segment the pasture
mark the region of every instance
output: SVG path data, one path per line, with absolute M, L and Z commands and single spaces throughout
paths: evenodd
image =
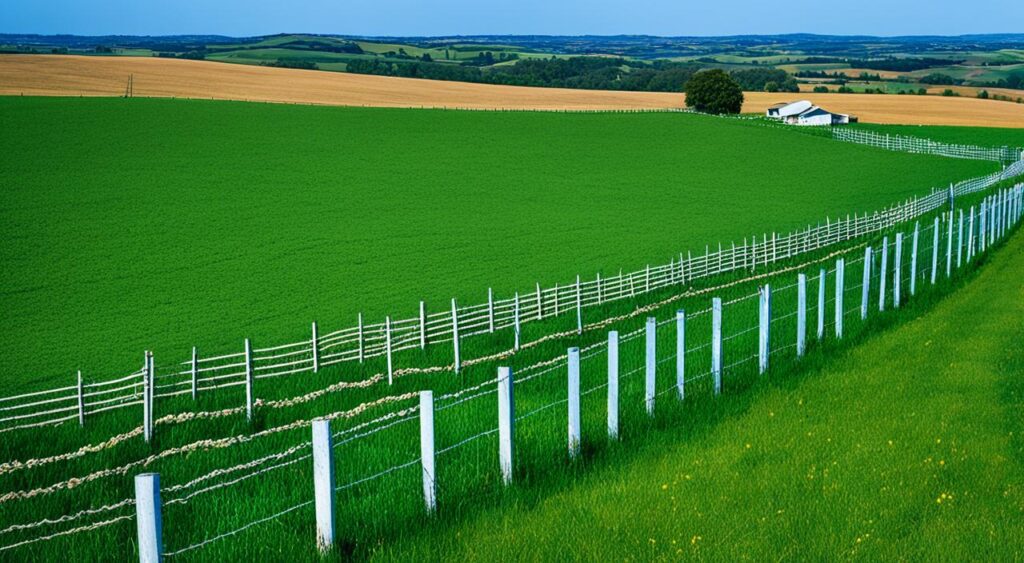
M 673 93 L 581 90 L 490 85 L 264 67 L 148 57 L 105 57 L 30 55 L 0 55 L 0 95 L 93 96 L 123 96 L 128 76 L 134 75 L 135 96 L 262 101 L 333 105 L 395 107 L 438 107 L 480 109 L 606 110 L 683 108 L 685 96 Z M 1024 105 L 963 97 L 874 95 L 870 94 L 806 94 L 746 92 L 743 112 L 761 114 L 772 104 L 797 97 L 809 99 L 833 111 L 857 115 L 862 122 L 997 127 L 1024 127 Z
M 3 171 L 2 304 L 8 326 L 0 355 L 8 386 L 70 381 L 76 368 L 91 376 L 129 373 L 140 364 L 143 350 L 154 350 L 160 364 L 184 360 L 194 344 L 207 354 L 237 350 L 245 337 L 262 346 L 305 338 L 314 319 L 324 331 L 353 326 L 359 312 L 374 321 L 386 315 L 413 316 L 421 299 L 431 311 L 444 310 L 452 296 L 464 303 L 485 301 L 488 286 L 500 297 L 596 272 L 608 274 L 661 262 L 714 241 L 741 241 L 772 228 L 782 231 L 804 226 L 808 219 L 871 210 L 995 169 L 992 164 L 889 152 L 715 118 L 683 114 L 551 114 L 331 108 L 170 100 L 6 98 L 0 101 L 5 128 L 22 134 L 2 137 Z
M 687 419 L 650 432 L 640 444 L 611 451 L 582 470 L 535 490 L 521 489 L 498 505 L 447 526 L 434 526 L 372 550 L 375 560 L 497 559 L 557 559 L 567 552 L 584 561 L 632 559 L 672 560 L 682 558 L 736 560 L 764 558 L 898 560 L 1012 560 L 1024 550 L 1020 529 L 1024 528 L 1024 424 L 1020 415 L 1024 402 L 1024 353 L 1020 346 L 1024 306 L 1024 238 L 1019 233 L 973 280 L 930 310 L 917 305 L 901 312 L 904 325 L 864 339 L 863 344 L 801 373 L 771 379 L 696 423 Z M 972 319 L 970 332 L 961 330 L 967 318 Z

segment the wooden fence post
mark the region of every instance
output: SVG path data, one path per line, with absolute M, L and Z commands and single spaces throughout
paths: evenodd
M 648 416 L 653 416 L 656 391 L 656 368 L 657 364 L 656 355 L 656 330 L 657 322 L 655 317 L 647 317 L 645 330 L 646 334 L 645 375 L 645 405 Z
M 81 427 L 84 427 L 85 412 L 84 405 L 84 395 L 83 382 L 81 370 L 77 370 L 77 383 L 76 387 L 77 393 L 78 420 Z
M 198 356 L 197 347 L 193 346 L 192 349 L 192 354 L 190 367 L 191 377 L 191 396 L 194 401 L 197 397 L 198 377 Z
M 318 331 L 317 322 L 313 320 L 311 330 L 312 335 L 311 342 L 313 372 L 316 373 L 319 371 L 318 336 Z
M 879 311 L 884 311 L 885 309 L 886 279 L 888 267 L 888 238 L 887 236 L 883 238 L 881 253 L 881 259 L 879 277 Z
M 826 308 L 826 281 L 827 273 L 826 268 L 820 268 L 818 290 L 817 319 L 817 338 L 820 342 L 824 337 L 825 316 Z
M 513 477 L 513 451 L 514 429 L 514 395 L 513 374 L 510 367 L 498 367 L 498 407 L 499 429 L 499 462 L 503 481 L 505 485 L 511 484 Z
M 144 473 L 136 475 L 134 479 L 138 546 L 140 563 L 160 563 L 163 558 L 162 529 L 162 522 L 159 473 Z
M 577 275 L 576 282 L 576 302 L 577 324 L 577 334 L 582 334 L 582 307 L 581 288 L 580 277 L 581 276 Z
M 869 304 L 869 299 L 871 275 L 873 256 L 872 249 L 869 245 L 865 250 L 863 277 L 862 280 L 862 292 L 861 315 L 862 322 L 867 319 Z
M 714 381 L 714 395 L 720 395 L 722 387 L 722 305 L 721 298 L 712 298 L 712 373 Z
M 246 338 L 244 342 L 245 374 L 246 410 L 247 421 L 251 422 L 253 413 L 254 392 L 253 387 L 254 379 L 252 359 L 252 351 L 250 339 Z
M 453 346 L 454 366 L 454 370 L 457 375 L 460 371 L 461 362 L 460 359 L 460 352 L 458 328 L 457 306 L 455 298 L 452 298 L 451 303 L 452 328 L 453 334 Z
M 433 391 L 423 389 L 420 393 L 420 427 L 422 476 L 425 507 L 427 514 L 433 514 L 436 510 L 436 478 L 435 455 L 434 406 Z
M 312 433 L 314 502 L 316 518 L 316 538 L 318 550 L 322 553 L 329 551 L 334 543 L 335 520 L 334 509 L 334 475 L 332 441 L 329 420 L 322 419 L 312 421 Z
M 677 391 L 679 400 L 685 399 L 685 356 L 686 352 L 685 335 L 686 314 L 684 309 L 678 309 L 676 316 L 677 337 L 676 342 L 676 376 Z
M 919 223 L 915 223 L 915 225 L 912 242 L 911 255 L 911 262 L 909 279 L 910 283 L 910 295 L 912 296 L 916 295 L 916 281 L 918 249 L 919 233 Z
M 570 458 L 575 459 L 579 453 L 581 440 L 580 417 L 580 363 L 579 348 L 573 347 L 568 349 L 567 355 L 568 377 L 568 453 Z
M 390 316 L 387 316 L 385 320 L 385 338 L 386 360 L 388 380 L 389 385 L 393 385 L 393 374 L 392 351 L 392 340 L 391 321 Z
M 607 406 L 607 423 L 608 435 L 611 440 L 617 440 L 619 432 L 619 422 L 618 420 L 619 408 L 619 336 L 618 331 L 609 331 L 608 336 L 607 381 L 608 385 Z
M 952 210 L 948 214 L 949 219 L 948 222 L 948 231 L 946 253 L 946 275 L 948 279 L 951 276 L 952 270 L 952 256 L 953 234 L 954 214 Z
M 425 349 L 426 339 L 426 323 L 425 302 L 421 300 L 419 304 L 420 324 L 420 346 L 421 350 Z
M 894 308 L 899 308 L 901 303 L 901 286 L 902 260 L 903 232 L 898 232 L 895 236 L 895 246 L 893 276 L 893 302 Z
M 798 275 L 797 291 L 798 295 L 797 310 L 796 347 L 797 357 L 799 358 L 804 355 L 806 348 L 806 323 L 807 301 L 807 276 L 802 273 Z
M 770 338 L 771 295 L 770 284 L 765 284 L 759 292 L 759 373 L 763 374 L 768 370 L 769 364 Z
M 837 339 L 841 339 L 843 335 L 844 307 L 845 284 L 845 259 L 839 258 L 836 263 L 835 302 L 835 335 Z

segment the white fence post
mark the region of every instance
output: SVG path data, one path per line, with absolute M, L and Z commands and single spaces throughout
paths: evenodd
M 863 277 L 862 280 L 862 292 L 861 315 L 862 321 L 867 319 L 869 304 L 869 299 L 871 275 L 873 256 L 872 249 L 869 245 L 865 250 Z
M 144 473 L 136 475 L 134 479 L 135 491 L 136 513 L 139 559 L 140 563 L 159 563 L 163 560 L 162 523 L 159 473 Z
M 608 435 L 610 439 L 614 440 L 618 439 L 619 429 L 618 415 L 619 411 L 619 337 L 618 331 L 610 331 L 608 334 L 608 355 L 607 374 L 608 378 L 607 413 L 607 423 Z
M 826 308 L 826 281 L 827 273 L 826 268 L 820 268 L 819 276 L 817 314 L 817 338 L 820 342 L 824 337 L 825 316 Z
M 721 298 L 712 298 L 712 373 L 714 381 L 714 393 L 717 397 L 721 392 L 722 386 L 722 305 Z
M 577 334 L 582 334 L 582 307 L 581 288 L 580 277 L 581 276 L 577 275 L 576 282 L 576 301 L 577 323 Z
M 879 311 L 884 311 L 886 299 L 885 300 L 888 263 L 888 238 L 887 236 L 883 238 L 881 253 L 881 259 L 879 275 L 879 299 L 878 303 Z
M 537 320 L 542 320 L 542 294 L 539 282 L 536 285 L 536 293 L 537 315 Z
M 191 396 L 194 401 L 197 397 L 198 375 L 198 356 L 197 347 L 193 346 L 192 349 L 192 354 L 190 367 L 191 377 Z
M 317 322 L 313 320 L 311 330 L 312 335 L 311 342 L 313 372 L 317 373 L 319 370 L 318 335 L 318 331 Z
M 152 418 L 151 389 L 152 381 L 150 376 L 151 366 L 151 353 L 147 350 L 144 355 L 143 382 L 143 429 L 144 441 L 148 444 L 151 440 L 153 431 L 152 424 Z
M 646 411 L 649 416 L 653 416 L 656 391 L 656 330 L 657 322 L 655 317 L 648 317 L 646 321 L 646 343 L 645 366 L 645 401 Z
M 763 374 L 768 370 L 769 364 L 770 338 L 770 314 L 771 292 L 769 284 L 765 284 L 759 292 L 759 373 Z
M 425 349 L 426 339 L 426 321 L 425 302 L 421 300 L 419 304 L 420 326 L 420 346 L 421 350 Z
M 334 502 L 334 472 L 332 440 L 329 421 L 324 418 L 312 421 L 313 479 L 314 483 L 314 502 L 316 518 L 316 533 L 318 550 L 322 553 L 327 552 L 333 546 L 335 527 Z
M 435 455 L 434 406 L 433 392 L 429 390 L 420 391 L 420 427 L 422 476 L 425 507 L 427 514 L 433 514 L 436 510 L 436 478 Z
M 901 285 L 902 262 L 903 232 L 898 232 L 895 237 L 895 246 L 893 276 L 893 302 L 894 308 L 899 308 L 901 303 Z
M 452 325 L 453 343 L 454 370 L 457 375 L 460 371 L 460 352 L 458 328 L 457 308 L 456 299 L 452 297 L 451 306 Z
M 361 312 L 358 315 L 358 358 L 360 363 L 363 363 L 365 355 L 364 346 L 364 339 L 363 316 Z
M 253 413 L 254 392 L 253 387 L 254 379 L 252 359 L 252 351 L 250 339 L 246 338 L 244 342 L 245 374 L 246 410 L 247 421 L 251 422 Z
M 807 280 L 806 275 L 802 273 L 798 275 L 797 293 L 798 292 L 797 312 L 796 349 L 798 358 L 804 355 L 806 348 L 806 323 L 807 301 Z
M 392 345 L 391 322 L 390 316 L 387 316 L 385 320 L 385 338 L 386 360 L 388 380 L 389 385 L 393 385 Z
M 963 247 L 964 241 L 963 242 L 964 225 L 964 213 L 962 208 L 959 211 L 958 231 L 957 240 L 957 253 L 956 266 L 959 270 L 962 266 Z
M 932 266 L 930 274 L 930 281 L 931 285 L 935 285 L 937 277 L 939 237 L 939 218 L 935 216 L 933 227 L 933 237 L 932 260 Z
M 570 458 L 576 458 L 579 453 L 581 440 L 580 417 L 580 363 L 579 348 L 573 347 L 568 349 L 567 355 L 568 377 L 568 453 Z
M 77 383 L 76 387 L 77 393 L 78 419 L 80 427 L 84 427 L 85 412 L 84 407 L 84 397 L 83 382 L 81 370 L 77 370 Z
M 954 215 L 952 210 L 948 214 L 949 219 L 948 222 L 948 230 L 946 254 L 946 275 L 948 279 L 951 276 L 952 270 L 952 256 L 953 234 Z
M 520 311 L 520 301 L 518 292 L 516 292 L 514 298 L 514 350 L 518 351 L 520 349 L 521 341 Z
M 915 225 L 912 242 L 911 254 L 911 262 L 909 279 L 910 283 L 910 295 L 912 296 L 916 295 L 916 282 L 919 234 L 919 224 L 915 222 Z
M 513 451 L 514 429 L 514 395 L 513 374 L 510 367 L 498 367 L 498 407 L 499 429 L 499 461 L 504 485 L 511 484 L 513 477 Z
M 682 401 L 685 397 L 685 355 L 686 351 L 685 336 L 686 312 L 682 309 L 678 309 L 676 316 L 677 337 L 676 342 L 676 372 L 678 398 Z
M 844 307 L 844 298 L 845 290 L 844 286 L 845 280 L 845 259 L 839 258 L 836 263 L 835 302 L 835 335 L 837 339 L 841 339 L 843 335 Z
M 493 334 L 494 330 L 494 305 L 493 292 L 492 288 L 488 288 L 488 332 Z

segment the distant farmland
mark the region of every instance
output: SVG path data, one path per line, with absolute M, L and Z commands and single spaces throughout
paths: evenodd
M 144 349 L 153 349 L 161 362 L 180 361 L 195 343 L 208 352 L 236 350 L 246 336 L 259 343 L 290 341 L 305 336 L 313 319 L 327 331 L 353 325 L 359 311 L 376 322 L 386 314 L 412 315 L 422 298 L 431 311 L 443 310 L 453 296 L 467 303 L 481 301 L 491 286 L 498 297 L 600 271 L 606 274 L 668 260 L 689 249 L 803 226 L 812 218 L 871 210 L 955 181 L 993 171 L 994 164 L 889 152 L 742 122 L 687 114 L 565 114 L 314 107 L 199 101 L 131 99 L 0 98 L 5 127 L 19 134 L 0 137 L 4 160 L 0 177 L 2 306 L 8 328 L 1 350 L 9 388 L 34 379 L 69 381 L 76 368 L 100 376 L 136 368 Z
M 411 79 L 143 57 L 102 57 L 27 55 L 0 55 L 0 94 L 21 95 L 112 96 L 123 95 L 129 75 L 135 75 L 135 96 L 203 98 L 339 105 L 399 107 L 455 107 L 477 109 L 657 109 L 682 107 L 685 99 L 681 94 L 534 88 Z M 999 127 L 1024 127 L 1024 105 L 978 99 L 862 94 L 798 94 L 749 92 L 743 111 L 760 113 L 770 104 L 800 96 L 819 103 L 831 110 L 857 115 L 862 121 L 878 123 L 968 125 Z

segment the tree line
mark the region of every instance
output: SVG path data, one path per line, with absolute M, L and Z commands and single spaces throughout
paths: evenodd
M 513 64 L 484 68 L 474 66 L 437 63 L 427 60 L 410 61 L 354 60 L 347 63 L 347 71 L 351 73 L 525 86 L 605 90 L 668 92 L 682 92 L 689 80 L 707 66 L 701 64 L 660 61 L 649 63 L 611 57 L 582 57 L 554 58 L 547 59 L 530 59 L 518 60 Z M 766 68 L 736 70 L 730 73 L 744 90 L 797 92 L 798 87 L 795 79 L 783 70 Z

